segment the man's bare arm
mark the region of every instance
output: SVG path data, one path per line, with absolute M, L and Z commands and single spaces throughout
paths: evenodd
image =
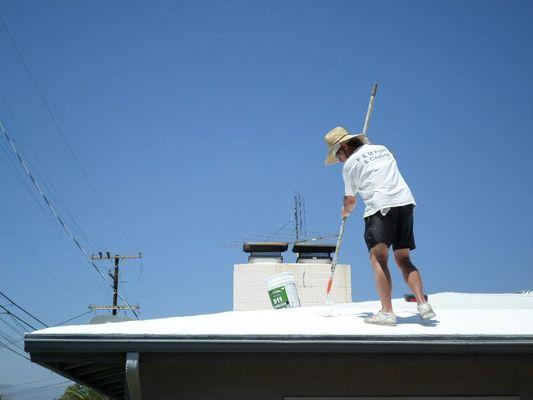
M 356 197 L 354 196 L 344 196 L 343 202 L 343 206 L 341 210 L 341 215 L 343 218 L 348 216 L 352 212 L 356 205 Z

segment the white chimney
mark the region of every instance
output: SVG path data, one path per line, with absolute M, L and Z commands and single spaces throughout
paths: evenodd
M 329 277 L 332 259 L 331 255 L 335 250 L 335 245 L 328 245 L 301 243 L 296 243 L 291 251 L 298 254 L 296 263 L 283 263 L 283 254 L 288 248 L 288 243 L 282 242 L 255 242 L 244 244 L 243 251 L 249 253 L 248 264 L 234 264 L 233 308 L 237 311 L 267 309 L 271 309 L 272 307 L 264 281 L 269 277 L 284 272 L 291 272 L 294 276 L 301 304 L 305 306 L 320 305 L 325 303 L 326 285 Z M 345 264 L 337 264 L 336 271 L 330 298 L 335 303 L 351 303 L 351 279 L 350 266 Z

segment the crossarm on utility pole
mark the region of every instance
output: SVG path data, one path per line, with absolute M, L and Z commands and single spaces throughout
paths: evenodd
M 91 257 L 91 260 L 114 260 L 114 274 L 112 275 L 110 274 L 113 280 L 113 304 L 111 308 L 112 310 L 112 315 L 117 315 L 117 311 L 121 308 L 118 305 L 118 299 L 119 269 L 119 261 L 122 259 L 127 259 L 142 258 L 142 253 L 139 252 L 138 255 L 118 255 L 120 254 L 113 255 L 109 252 L 98 252 L 97 256 L 94 253 Z M 130 308 L 133 310 L 133 307 Z
M 92 254 L 91 256 L 91 260 L 104 260 L 109 259 L 109 260 L 117 258 L 120 259 L 129 259 L 142 258 L 142 253 L 139 252 L 138 255 L 114 255 L 109 253 L 111 252 L 98 252 L 98 254 Z

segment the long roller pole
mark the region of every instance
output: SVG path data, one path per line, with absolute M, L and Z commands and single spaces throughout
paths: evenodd
M 371 94 L 368 107 L 362 134 L 366 136 L 370 120 L 371 115 L 373 110 L 374 102 L 378 87 L 378 83 L 374 83 L 373 87 L 372 88 Z

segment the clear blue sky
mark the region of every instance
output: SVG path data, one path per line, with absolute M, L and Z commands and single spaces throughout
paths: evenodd
M 0 99 L 0 116 L 58 209 L 89 253 L 105 249 L 127 255 L 143 251 L 144 261 L 123 262 L 121 289 L 131 303 L 140 303 L 143 318 L 218 312 L 232 309 L 232 264 L 246 261 L 244 252 L 223 245 L 274 231 L 291 218 L 295 190 L 305 196 L 308 231 L 337 233 L 343 186 L 339 167 L 324 167 L 325 149 L 323 134 L 339 124 L 354 132 L 361 130 L 373 81 L 380 85 L 369 133 L 373 142 L 387 145 L 395 154 L 401 170 L 417 201 L 415 232 L 418 247 L 412 256 L 422 272 L 427 294 L 445 291 L 510 292 L 533 288 L 531 198 L 533 194 L 531 152 L 533 141 L 533 3 L 526 1 L 472 1 L 458 1 L 276 1 L 266 2 L 232 1 L 140 2 L 0 1 L 0 13 L 5 20 L 66 139 L 108 209 L 134 243 L 120 232 L 94 193 L 47 112 L 4 28 L 0 26 L 0 88 L 18 121 Z M 109 304 L 112 294 L 48 212 L 1 136 L 0 141 L 0 289 L 51 326 L 87 310 L 88 304 Z M 363 238 L 362 207 L 350 218 L 340 260 L 352 266 L 353 301 L 377 298 Z M 0 386 L 50 377 L 46 371 L 0 349 Z M 53 390 L 38 395 L 28 392 L 13 395 L 12 399 L 52 398 Z M 395 297 L 408 291 L 394 268 Z M 90 314 L 75 321 L 85 323 Z

